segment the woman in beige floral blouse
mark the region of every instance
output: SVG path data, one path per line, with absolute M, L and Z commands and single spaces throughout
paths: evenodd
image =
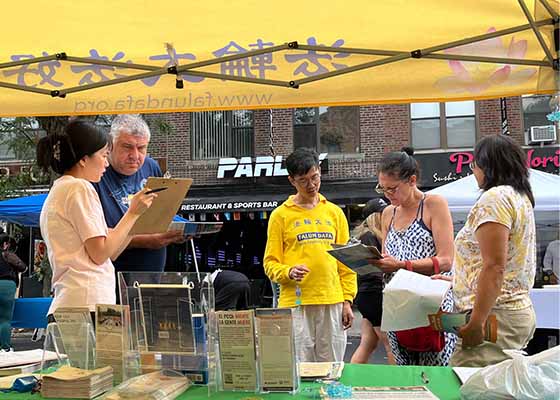
M 454 366 L 479 367 L 496 363 L 509 358 L 502 350 L 524 348 L 532 337 L 535 329 L 535 313 L 528 293 L 534 282 L 536 263 L 535 224 L 533 211 L 534 199 L 529 181 L 529 173 L 524 152 L 511 138 L 501 135 L 491 135 L 480 140 L 476 146 L 471 168 L 483 193 L 473 207 L 462 230 L 456 236 L 455 245 L 453 290 L 456 308 L 460 311 L 472 311 L 470 321 L 460 329 L 460 338 L 450 362 Z M 489 314 L 495 314 L 498 322 L 498 338 L 496 343 L 484 341 L 484 326 Z

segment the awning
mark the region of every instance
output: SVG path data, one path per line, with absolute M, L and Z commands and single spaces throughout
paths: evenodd
M 42 206 L 48 194 L 38 194 L 40 195 L 35 195 L 0 201 L 0 220 L 25 226 L 32 227 L 38 227 Z
M 532 93 L 553 93 L 557 91 L 558 43 L 554 43 L 553 30 L 558 34 L 558 0 L 472 0 L 467 2 L 450 0 L 386 1 L 356 0 L 352 2 L 287 0 L 270 2 L 218 0 L 202 2 L 104 1 L 35 0 L 3 3 L 0 35 L 4 38 L 0 51 L 0 116 L 70 115 L 211 110 L 301 107 L 323 105 L 350 105 L 494 98 Z
M 291 185 L 277 184 L 258 185 L 252 184 L 238 184 L 234 185 L 206 186 L 191 187 L 187 197 L 181 205 L 180 212 L 184 214 L 189 213 L 206 213 L 268 211 L 272 210 L 282 203 L 290 195 L 295 193 L 295 189 Z M 362 204 L 373 198 L 378 196 L 374 190 L 375 185 L 374 180 L 342 181 L 322 181 L 321 186 L 321 193 L 330 201 L 341 206 L 355 204 Z

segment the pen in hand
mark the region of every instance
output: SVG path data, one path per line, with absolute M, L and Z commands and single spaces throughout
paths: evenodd
M 157 193 L 168 189 L 167 187 L 163 187 L 161 188 L 157 188 L 149 190 L 146 192 L 145 193 L 146 195 L 154 193 Z

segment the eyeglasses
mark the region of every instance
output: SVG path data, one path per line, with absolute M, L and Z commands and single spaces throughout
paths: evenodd
M 309 178 L 296 178 L 294 179 L 295 183 L 303 187 L 307 187 L 311 184 L 317 184 L 320 182 L 321 176 L 320 174 L 316 174 Z
M 473 161 L 469 163 L 469 168 L 472 170 L 470 171 L 474 171 L 474 170 L 476 167 L 476 163 L 477 162 Z
M 375 191 L 379 194 L 387 194 L 392 195 L 396 193 L 397 192 L 400 185 L 400 182 L 399 184 L 393 187 L 387 188 L 382 187 L 380 184 L 377 184 L 376 188 L 375 186 Z

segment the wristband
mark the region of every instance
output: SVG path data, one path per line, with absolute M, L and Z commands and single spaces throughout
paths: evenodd
M 407 260 L 405 262 L 404 260 L 405 266 L 405 268 L 409 271 L 413 271 L 413 267 L 411 261 Z
M 438 260 L 436 256 L 432 257 L 431 258 L 433 264 L 434 274 L 439 274 L 440 272 L 439 260 Z

